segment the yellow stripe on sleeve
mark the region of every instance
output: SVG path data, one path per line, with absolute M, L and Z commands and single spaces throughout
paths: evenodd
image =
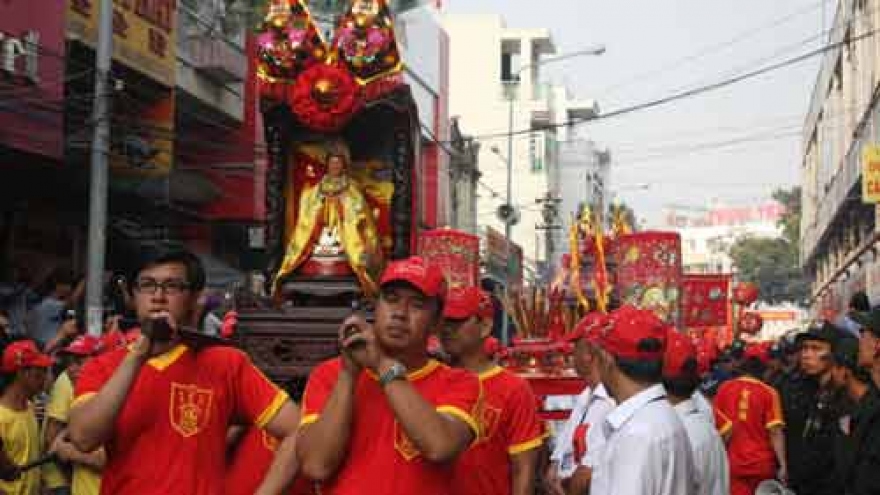
M 454 406 L 440 406 L 436 408 L 437 412 L 451 415 L 465 422 L 474 432 L 475 438 L 479 438 L 480 433 L 480 429 L 476 420 L 471 415 L 459 408 Z
M 76 406 L 85 402 L 93 397 L 98 393 L 94 392 L 89 392 L 81 395 L 75 398 L 71 404 L 71 409 Z
M 509 455 L 514 455 L 531 450 L 532 450 L 541 446 L 549 435 L 549 433 L 544 433 L 539 436 L 531 440 L 510 446 L 508 450 Z
M 282 390 L 278 390 L 275 396 L 269 405 L 259 416 L 255 422 L 256 427 L 263 428 L 273 419 L 287 401 L 289 396 Z
M 303 416 L 300 422 L 300 427 L 308 425 L 314 423 L 319 419 L 320 415 L 318 414 L 309 414 L 304 416 Z

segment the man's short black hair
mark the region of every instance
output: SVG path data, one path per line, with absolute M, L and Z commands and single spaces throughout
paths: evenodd
M 738 370 L 747 375 L 757 378 L 761 378 L 766 371 L 766 367 L 759 357 L 751 356 L 742 361 Z
M 659 383 L 662 379 L 662 361 L 658 359 L 656 360 L 638 360 L 616 357 L 615 355 L 615 361 L 621 372 L 630 378 L 636 381 L 646 383 Z
M 186 272 L 186 281 L 190 291 L 197 292 L 204 289 L 206 282 L 206 275 L 204 267 L 200 259 L 193 253 L 179 246 L 163 246 L 143 249 L 140 257 L 129 278 L 129 290 L 133 288 L 141 272 L 148 268 L 163 264 L 178 263 L 184 265 Z
M 697 389 L 701 383 L 699 376 L 695 375 L 672 378 L 663 378 L 663 384 L 668 394 L 678 397 L 690 397 Z

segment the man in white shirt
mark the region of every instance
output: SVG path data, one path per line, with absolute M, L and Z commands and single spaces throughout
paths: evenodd
M 671 328 L 667 337 L 663 371 L 663 383 L 667 393 L 667 399 L 674 407 L 685 427 L 693 454 L 697 492 L 702 495 L 730 495 L 730 478 L 726 450 L 715 427 L 714 418 L 701 411 L 694 397 L 696 389 L 700 382 L 696 361 L 696 350 L 689 338 Z
M 567 493 L 583 493 L 589 486 L 592 470 L 597 461 L 598 454 L 605 442 L 601 427 L 607 414 L 615 407 L 615 403 L 600 382 L 596 356 L 597 351 L 589 341 L 590 331 L 607 323 L 607 317 L 600 313 L 590 313 L 564 339 L 569 342 L 574 342 L 573 359 L 576 372 L 587 382 L 587 387 L 578 397 L 572 412 L 556 440 L 547 476 L 550 491 L 552 495 L 563 495 Z
M 625 306 L 612 313 L 597 342 L 603 350 L 600 360 L 600 372 L 603 384 L 619 405 L 607 416 L 603 425 L 606 442 L 597 467 L 593 472 L 590 495 L 697 495 L 692 452 L 684 425 L 668 401 L 661 382 L 662 362 L 667 335 L 666 327 L 652 312 Z

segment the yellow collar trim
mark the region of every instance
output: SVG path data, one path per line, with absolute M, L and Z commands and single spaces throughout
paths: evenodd
M 487 380 L 502 373 L 505 369 L 500 366 L 496 365 L 488 370 L 478 374 L 478 378 L 482 381 Z
M 424 366 L 417 370 L 407 373 L 407 381 L 416 381 L 429 375 L 443 364 L 434 359 L 430 359 Z M 370 370 L 366 370 L 371 379 L 378 380 L 378 376 Z
M 150 366 L 159 371 L 163 371 L 176 362 L 188 349 L 186 345 L 182 344 L 178 344 L 170 350 L 163 354 L 150 359 L 148 362 Z

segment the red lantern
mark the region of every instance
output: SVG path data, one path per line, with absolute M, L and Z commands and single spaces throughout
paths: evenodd
M 740 282 L 734 289 L 734 301 L 738 304 L 744 306 L 748 306 L 758 300 L 758 288 L 755 284 L 747 282 Z
M 741 331 L 746 334 L 753 335 L 759 332 L 763 325 L 763 318 L 756 312 L 744 312 L 741 316 L 739 326 Z

